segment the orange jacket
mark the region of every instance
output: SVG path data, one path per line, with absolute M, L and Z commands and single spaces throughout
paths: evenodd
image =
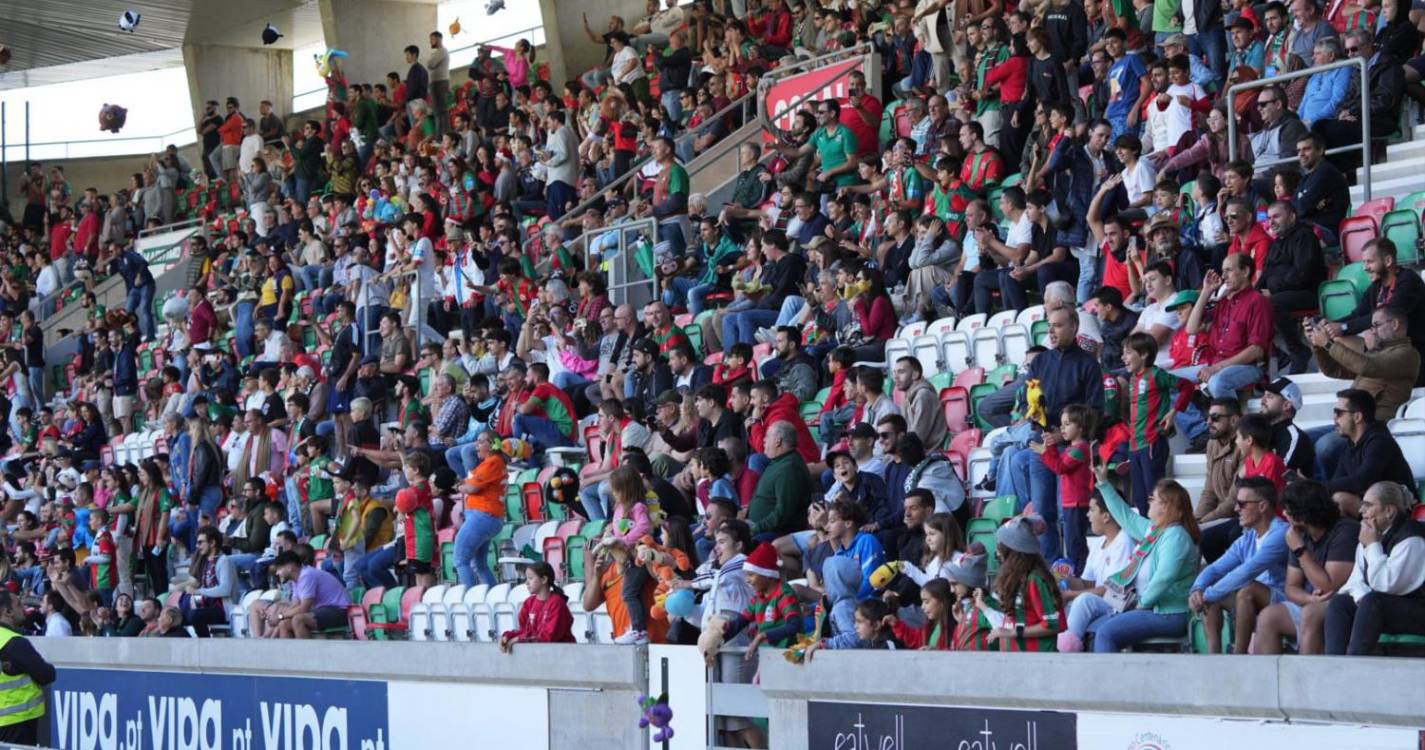
M 475 487 L 476 491 L 465 496 L 465 509 L 480 511 L 503 521 L 506 514 L 504 497 L 508 476 L 503 456 L 493 453 L 481 463 L 467 476 L 466 481 Z

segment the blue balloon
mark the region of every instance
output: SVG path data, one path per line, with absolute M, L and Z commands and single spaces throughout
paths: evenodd
M 668 596 L 665 602 L 665 608 L 670 617 L 686 618 L 692 614 L 695 602 L 693 592 L 689 589 L 679 589 Z

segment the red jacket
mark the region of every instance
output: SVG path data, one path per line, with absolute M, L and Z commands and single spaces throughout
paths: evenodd
M 230 115 L 218 129 L 222 144 L 226 146 L 239 146 L 243 137 L 244 119 L 241 113 L 236 112 Z
M 1093 485 L 1093 475 L 1089 461 L 1091 452 L 1089 444 L 1085 441 L 1081 441 L 1060 452 L 1058 444 L 1047 447 L 1041 457 L 1042 463 L 1059 477 L 1059 499 L 1061 507 L 1070 508 L 1088 507 Z
M 521 606 L 518 618 L 519 628 L 504 632 L 502 638 L 514 637 L 523 642 L 552 643 L 574 643 L 575 639 L 572 633 L 573 620 L 566 599 L 562 593 L 554 593 L 543 601 L 533 596 L 526 599 Z
M 749 441 L 755 451 L 760 453 L 764 451 L 766 433 L 768 426 L 779 421 L 786 421 L 792 424 L 797 430 L 798 451 L 807 463 L 819 462 L 821 458 L 820 449 L 811 435 L 808 426 L 799 413 L 799 403 L 792 393 L 784 393 L 769 404 L 763 418 L 749 426 Z

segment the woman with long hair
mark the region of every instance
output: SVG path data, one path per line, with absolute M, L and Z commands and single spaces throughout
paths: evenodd
M 860 326 L 861 340 L 853 346 L 857 360 L 877 361 L 883 358 L 886 342 L 894 336 L 898 322 L 890 296 L 886 288 L 883 275 L 879 269 L 864 267 L 857 274 L 859 292 L 853 298 L 852 308 L 856 315 Z
M 1151 638 L 1180 637 L 1186 634 L 1189 618 L 1188 597 L 1197 572 L 1199 531 L 1189 493 L 1174 480 L 1164 479 L 1157 482 L 1150 497 L 1148 517 L 1144 518 L 1113 488 L 1106 464 L 1096 465 L 1098 489 L 1112 517 L 1135 546 L 1128 564 L 1102 582 L 1106 590 L 1104 594 L 1085 594 L 1077 598 L 1075 608 L 1084 607 L 1085 631 L 1094 635 L 1094 652 L 1112 653 Z M 1085 646 L 1077 636 L 1066 632 L 1060 643 L 1062 651 L 1080 651 Z
M 196 507 L 197 513 L 215 519 L 223 497 L 222 487 L 226 464 L 218 447 L 210 436 L 208 423 L 204 417 L 196 415 L 188 419 L 188 431 L 190 442 L 187 483 L 188 494 L 185 500 L 191 511 Z M 197 523 L 194 518 L 193 530 L 188 537 L 190 550 L 196 540 Z
M 572 631 L 573 621 L 565 593 L 557 584 L 554 570 L 548 562 L 538 561 L 525 568 L 525 581 L 529 594 L 521 606 L 517 619 L 517 628 L 502 634 L 499 643 L 501 650 L 506 653 L 510 652 L 515 644 L 522 642 L 545 643 L 575 643 Z
M 1000 527 L 996 533 L 996 554 L 1001 560 L 1000 568 L 994 582 L 994 601 L 987 600 L 979 589 L 975 592 L 976 606 L 984 613 L 997 612 L 1003 615 L 1003 622 L 991 632 L 990 637 L 998 640 L 1000 651 L 1056 651 L 1058 635 L 1064 627 L 1062 594 L 1041 552 L 1038 537 L 1045 529 L 1043 520 L 1036 517 L 1019 517 Z
M 1211 171 L 1214 177 L 1222 181 L 1227 164 L 1235 160 L 1252 160 L 1250 140 L 1243 135 L 1239 136 L 1235 155 L 1231 149 L 1227 138 L 1228 110 L 1224 104 L 1216 104 L 1207 115 L 1207 130 L 1202 132 L 1196 141 L 1164 162 L 1159 171 L 1163 174 L 1169 174 L 1200 165 Z
M 157 592 L 168 591 L 167 559 L 169 538 L 169 518 L 172 507 L 172 500 L 161 470 L 156 462 L 150 459 L 141 463 L 138 475 L 140 488 L 136 515 L 134 543 L 136 554 L 141 556 L 151 590 Z

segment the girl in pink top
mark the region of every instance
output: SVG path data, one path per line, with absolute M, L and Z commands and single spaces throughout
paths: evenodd
M 652 532 L 653 527 L 646 502 L 647 489 L 642 477 L 633 466 L 625 465 L 614 470 L 608 480 L 614 503 L 613 515 L 600 546 L 622 548 L 626 553 L 621 564 L 623 579 L 621 594 L 628 611 L 631 625 L 630 629 L 614 641 L 621 644 L 644 644 L 648 643 L 647 628 L 647 613 L 641 594 L 649 579 L 648 568 L 636 564 L 633 558 L 639 539 Z
M 523 38 L 515 42 L 515 48 L 511 49 L 494 45 L 484 45 L 485 50 L 496 51 L 503 53 L 503 63 L 510 83 L 513 88 L 517 88 L 528 85 L 530 72 L 535 56 L 535 52 L 529 42 Z

